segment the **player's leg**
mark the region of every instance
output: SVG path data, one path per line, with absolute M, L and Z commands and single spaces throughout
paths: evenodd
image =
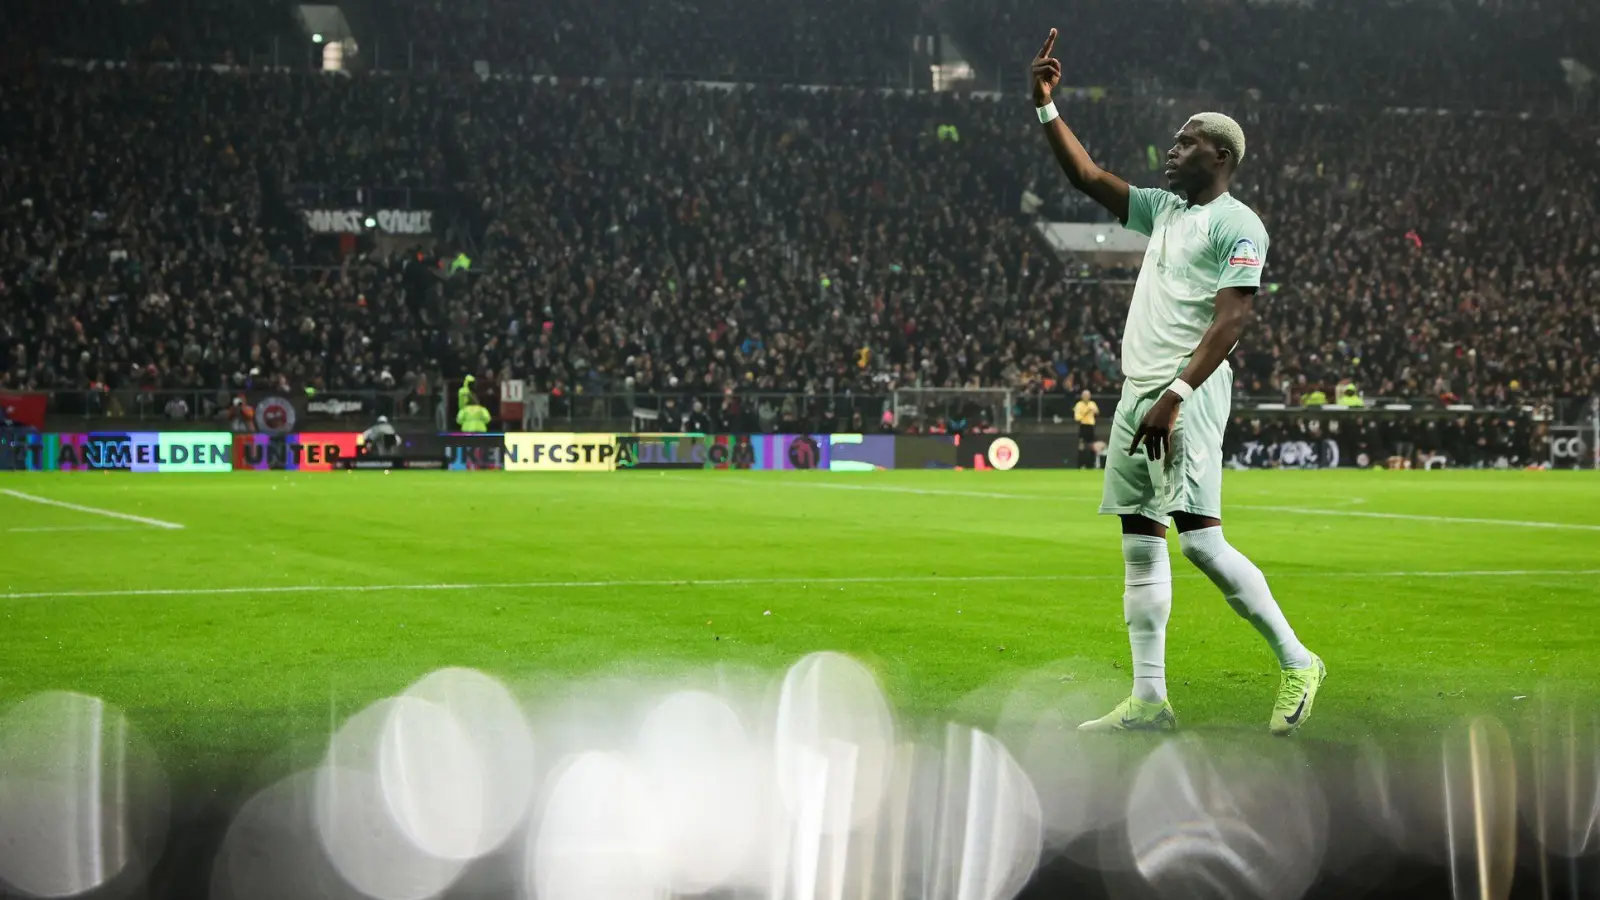
M 1280 663 L 1280 683 L 1268 727 L 1275 734 L 1286 735 L 1298 729 L 1309 716 L 1317 693 L 1326 676 L 1326 667 L 1322 660 L 1303 645 L 1284 615 L 1259 568 L 1225 539 L 1220 518 L 1175 514 L 1183 554 L 1219 588 L 1230 606 L 1263 636 Z
M 1326 669 L 1320 660 L 1302 644 L 1277 603 L 1261 570 L 1224 539 L 1221 518 L 1222 437 L 1231 404 L 1231 371 L 1223 367 L 1185 403 L 1178 428 L 1174 430 L 1172 459 L 1168 471 L 1163 505 L 1169 510 L 1179 531 L 1183 554 L 1216 585 L 1232 608 L 1257 629 L 1277 656 L 1281 669 L 1280 688 L 1270 725 L 1273 733 L 1286 734 L 1298 728 L 1308 714 Z
M 1171 567 L 1167 549 L 1165 517 L 1156 511 L 1157 484 L 1142 448 L 1136 456 L 1127 453 L 1136 425 L 1149 404 L 1126 390 L 1113 418 L 1112 436 L 1107 455 L 1101 514 L 1120 516 L 1125 570 L 1124 611 L 1133 661 L 1134 683 L 1131 696 L 1102 718 L 1081 724 L 1080 729 L 1088 731 L 1172 730 L 1177 723 L 1166 695 L 1164 659 L 1165 632 L 1171 609 Z
M 1142 702 L 1160 704 L 1167 700 L 1165 677 L 1165 631 L 1170 617 L 1172 584 L 1165 525 L 1141 515 L 1123 515 L 1122 520 L 1122 540 L 1125 569 L 1124 612 L 1132 658 L 1133 696 Z
M 1175 512 L 1174 519 L 1178 527 L 1183 554 L 1221 590 L 1231 607 L 1261 633 L 1284 668 L 1306 668 L 1311 665 L 1312 655 L 1299 640 L 1274 598 L 1264 575 L 1253 563 L 1225 539 L 1220 518 Z

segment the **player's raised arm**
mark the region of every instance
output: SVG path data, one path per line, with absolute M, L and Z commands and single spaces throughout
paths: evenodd
M 1089 156 L 1080 142 L 1060 117 L 1051 99 L 1051 92 L 1061 78 L 1061 63 L 1051 55 L 1058 33 L 1053 27 L 1031 66 L 1032 91 L 1039 118 L 1056 160 L 1074 187 L 1094 200 L 1113 214 L 1121 222 L 1126 223 L 1129 215 L 1129 185 L 1121 179 L 1097 166 Z

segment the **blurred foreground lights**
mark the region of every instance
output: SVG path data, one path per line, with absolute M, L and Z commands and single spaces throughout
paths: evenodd
M 485 769 L 468 736 L 446 710 L 436 704 L 402 697 L 392 704 L 379 746 L 378 761 L 379 788 L 389 814 L 407 840 L 424 852 L 447 860 L 470 860 L 476 856 L 483 840 L 484 803 L 487 785 Z
M 284 779 L 255 794 L 233 818 L 212 867 L 209 899 L 216 900 L 365 900 L 364 896 L 342 877 L 320 845 L 313 818 L 318 770 L 306 770 Z
M 385 699 L 352 717 L 335 735 L 323 763 L 316 772 L 312 815 L 318 837 L 330 863 L 350 885 L 374 900 L 420 900 L 439 894 L 457 880 L 467 861 L 438 856 L 426 851 L 407 835 L 406 826 L 415 826 L 403 796 L 392 803 L 385 784 L 404 777 L 408 769 L 400 758 L 408 749 L 423 755 L 458 749 L 465 742 L 457 726 L 442 737 L 430 737 L 428 747 L 395 746 L 412 740 L 417 728 L 444 721 L 437 708 L 425 701 L 409 698 Z M 474 801 L 463 799 L 443 813 L 448 820 L 433 827 L 459 826 L 469 830 L 466 842 L 479 840 L 472 818 Z M 464 782 L 463 793 L 476 797 L 482 789 L 482 776 L 474 761 L 467 761 L 446 776 Z
M 665 833 L 665 849 L 672 891 L 679 894 L 696 894 L 731 885 L 746 870 L 760 830 L 763 809 L 759 760 L 745 727 L 735 710 L 723 698 L 703 691 L 682 691 L 668 695 L 651 709 L 641 726 L 635 754 Z
M 1368 739 L 1362 742 L 1356 762 L 1354 794 L 1358 807 L 1358 823 L 1386 841 L 1394 852 L 1439 866 L 1445 866 L 1451 853 L 1447 807 L 1447 780 L 1435 754 L 1422 755 L 1402 754 L 1387 750 L 1376 740 Z
M 1516 858 L 1516 768 L 1513 748 L 1505 728 L 1491 718 L 1478 717 L 1448 733 L 1443 744 L 1441 766 L 1445 820 L 1452 888 L 1456 896 L 1498 900 L 1509 895 Z
M 818 802 L 828 807 L 818 824 L 823 834 L 871 826 L 877 821 L 888 786 L 895 752 L 895 729 L 888 703 L 876 678 L 860 663 L 842 654 L 827 652 L 805 656 L 789 670 L 783 682 L 778 707 L 774 750 L 780 797 L 790 817 L 812 816 Z
M 1318 874 L 1327 841 L 1326 802 L 1294 745 L 1282 742 L 1270 746 L 1224 745 L 1185 735 L 1164 743 L 1143 762 L 1128 799 L 1127 834 L 1137 869 L 1160 897 L 1170 900 L 1219 897 L 1294 900 L 1304 894 Z
M 524 883 L 537 900 L 667 900 L 670 876 L 666 858 L 667 838 L 645 778 L 637 766 L 620 754 L 590 751 L 571 758 L 555 771 L 538 828 L 531 830 Z
M 144 876 L 159 854 L 165 838 L 169 800 L 166 781 L 151 749 L 131 731 L 125 714 L 96 698 L 75 693 L 47 692 L 23 700 L 0 718 L 0 882 L 31 896 L 69 897 L 121 883 L 133 886 Z
M 533 736 L 519 707 L 506 688 L 485 674 L 465 669 L 444 669 L 423 678 L 399 697 L 381 701 L 353 717 L 335 734 L 315 781 L 313 819 L 328 860 L 351 885 L 376 900 L 417 900 L 435 895 L 453 884 L 468 863 L 498 848 L 525 818 L 535 781 Z
M 404 697 L 426 703 L 397 708 L 385 733 L 380 768 L 385 797 L 406 835 L 424 851 L 449 859 L 475 859 L 500 847 L 526 816 L 535 786 L 534 736 L 515 698 L 499 681 L 473 669 L 447 668 L 428 675 L 406 691 Z M 438 728 L 431 736 L 424 729 Z
M 1547 699 L 1540 703 L 1528 739 L 1528 753 L 1525 771 L 1528 788 L 1518 793 L 1523 815 L 1541 846 L 1553 856 L 1573 859 L 1600 850 L 1600 717 L 1574 703 L 1553 702 Z
M 1043 816 L 1045 848 L 1055 852 L 1067 851 L 1078 863 L 1093 868 L 1102 866 L 1097 841 L 1078 842 L 1081 837 L 1110 828 L 1121 830 L 1129 788 L 1142 761 L 1155 744 L 1142 740 L 1105 740 L 1104 736 L 1077 731 L 1078 723 L 1095 718 L 1126 696 L 1126 683 L 1065 683 L 1061 673 L 1093 670 L 1093 663 L 1082 660 L 1063 660 L 1043 669 L 1020 676 L 1007 695 L 994 734 L 1013 752 L 1037 792 Z
M 1018 894 L 1032 876 L 1040 861 L 1044 831 L 1039 798 L 1027 774 L 1000 741 L 983 732 L 952 725 L 948 727 L 938 825 L 940 854 L 934 869 L 935 896 L 952 896 L 960 900 L 1008 900 Z M 953 892 L 938 888 L 947 884 L 955 887 Z

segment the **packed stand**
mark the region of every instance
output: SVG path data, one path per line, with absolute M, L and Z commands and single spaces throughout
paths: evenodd
M 1272 414 L 1259 412 L 1235 415 L 1225 435 L 1223 455 L 1227 465 L 1234 468 L 1332 468 L 1342 466 L 1405 468 L 1549 468 L 1558 461 L 1553 458 L 1549 407 L 1536 407 L 1493 414 L 1417 415 L 1413 414 L 1348 412 L 1332 415 L 1313 413 Z
M 252 130 L 261 162 L 286 185 L 322 184 L 342 188 L 434 187 L 452 180 L 443 155 L 452 102 L 460 89 L 450 82 L 436 79 L 263 76 L 247 80 L 257 119 Z
M 1031 295 L 1059 269 L 1043 258 L 1014 208 L 1022 186 L 1018 172 L 986 158 L 1000 149 L 984 130 L 992 115 L 946 97 L 885 98 L 869 94 L 813 94 L 801 91 L 723 92 L 668 86 L 554 91 L 502 83 L 474 96 L 473 123 L 462 130 L 496 222 L 486 240 L 492 274 L 483 276 L 469 305 L 501 355 L 553 388 L 597 391 L 612 385 L 632 390 L 876 392 L 919 381 L 957 385 L 1007 382 L 1048 362 L 1044 317 L 1007 315 L 1008 295 Z M 964 129 L 960 142 L 938 141 L 936 127 L 948 119 Z M 524 120 L 544 123 L 536 133 L 507 125 Z M 1016 168 L 1027 169 L 1023 149 L 1013 147 Z
M 490 63 L 492 72 L 570 76 L 612 76 L 906 87 L 914 31 L 919 22 L 915 4 L 899 0 L 875 0 L 869 3 L 783 3 L 772 0 L 665 0 L 649 3 L 614 0 L 562 0 L 532 5 L 499 0 L 377 0 L 382 28 L 375 47 L 364 52 L 385 70 L 403 67 L 463 71 L 479 60 Z
M 1243 363 L 1253 385 L 1331 385 L 1344 378 L 1355 378 L 1374 394 L 1500 404 L 1535 391 L 1563 396 L 1590 396 L 1600 385 L 1600 229 L 1596 225 L 1600 191 L 1600 149 L 1591 138 L 1578 139 L 1559 121 L 1497 117 L 1379 115 L 1265 109 L 1245 123 L 1252 143 L 1235 192 L 1259 211 L 1273 236 L 1268 277 L 1286 287 L 1263 307 L 1263 325 L 1247 344 Z
M 496 272 L 479 285 L 498 302 L 476 306 L 501 358 L 559 388 L 719 391 L 729 389 L 877 392 L 918 383 L 948 387 L 1001 385 L 1028 390 L 1106 390 L 1117 378 L 1115 351 L 1130 289 L 1128 284 L 1065 280 L 1015 211 L 1022 189 L 1031 187 L 1069 218 L 1064 183 L 1026 118 L 1010 104 L 935 96 L 818 95 L 801 92 L 721 92 L 665 87 L 555 91 L 503 83 L 475 96 L 473 123 L 464 131 L 497 223 L 488 242 Z M 1253 143 L 1235 192 L 1261 212 L 1274 236 L 1268 278 L 1281 286 L 1261 302 L 1261 322 L 1238 357 L 1242 389 L 1256 396 L 1307 393 L 1352 378 L 1369 394 L 1504 404 L 1536 392 L 1585 397 L 1600 378 L 1600 279 L 1595 150 L 1554 123 L 1501 118 L 1369 116 L 1263 107 L 1243 115 Z M 1064 112 L 1105 165 L 1152 184 L 1144 143 L 1175 130 L 1174 112 L 1149 105 L 1072 102 Z M 938 140 L 940 123 L 956 124 L 960 140 Z M 532 135 L 499 118 L 546 124 Z
M 345 274 L 296 270 L 291 247 L 263 228 L 263 174 L 283 157 L 283 132 L 315 125 L 301 104 L 272 104 L 277 76 L 250 78 L 208 72 L 55 70 L 6 75 L 0 92 L 0 389 L 83 390 L 85 411 L 161 411 L 167 404 L 156 391 L 193 391 L 187 417 L 225 407 L 229 391 L 273 385 L 406 388 L 419 382 L 434 326 L 402 301 L 399 269 L 357 264 Z
M 1071 198 L 1023 104 L 993 99 L 613 84 L 583 87 L 438 80 L 51 72 L 10 77 L 0 98 L 0 294 L 0 387 L 222 390 L 249 383 L 404 389 L 437 370 L 524 377 L 574 415 L 593 408 L 572 398 L 668 392 L 721 409 L 726 394 L 881 395 L 900 387 L 1007 387 L 1026 397 L 1110 391 L 1118 380 L 1117 347 L 1132 285 L 1061 264 L 1036 236 L 1018 205 L 1025 189 L 1042 196 L 1053 219 L 1093 215 Z M 1274 236 L 1260 321 L 1236 356 L 1241 394 L 1294 397 L 1353 379 L 1368 396 L 1426 396 L 1484 404 L 1593 393 L 1600 378 L 1600 237 L 1594 224 L 1600 167 L 1594 138 L 1539 119 L 1342 114 L 1266 106 L 1237 108 L 1251 141 L 1235 193 L 1259 210 Z M 302 269 L 304 232 L 269 227 L 271 208 L 290 183 L 327 174 L 352 182 L 447 177 L 466 184 L 489 224 L 470 275 L 418 284 L 397 261 L 361 258 L 342 270 Z M 1062 98 L 1063 113 L 1103 164 L 1142 184 L 1154 184 L 1147 145 L 1162 148 L 1186 111 L 1154 104 Z
M 263 64 L 304 42 L 296 34 L 287 4 L 255 0 L 55 0 L 16 0 L 0 4 L 0 63 L 33 59 L 70 59 L 84 61 L 158 63 L 177 61 L 215 65 Z
M 1058 49 L 1067 83 L 1143 89 L 1166 95 L 1208 94 L 1237 100 L 1253 90 L 1268 101 L 1485 108 L 1547 112 L 1570 96 L 1559 59 L 1573 56 L 1593 67 L 1600 65 L 1600 10 L 1588 0 L 1523 0 L 1390 3 L 1386 0 L 1298 3 L 1256 3 L 1245 0 L 1078 0 L 1066 5 L 1029 0 L 999 0 L 995 3 L 946 5 L 952 35 L 980 72 L 982 85 L 1019 83 L 1050 26 L 1062 31 Z

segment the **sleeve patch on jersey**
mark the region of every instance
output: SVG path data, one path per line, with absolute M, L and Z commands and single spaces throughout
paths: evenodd
M 1241 238 L 1234 244 L 1229 256 L 1228 264 L 1233 267 L 1259 267 L 1263 264 L 1255 244 L 1249 238 Z

